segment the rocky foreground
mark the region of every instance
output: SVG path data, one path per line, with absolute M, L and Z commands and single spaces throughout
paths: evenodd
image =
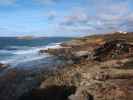
M 41 83 L 39 87 L 27 93 L 23 94 L 23 96 L 19 99 L 22 100 L 38 100 L 36 99 L 43 100 L 133 100 L 133 33 L 116 33 L 112 34 L 104 35 L 97 36 L 99 35 L 87 37 L 77 39 L 61 44 L 62 47 L 57 49 L 53 49 L 43 50 L 40 51 L 41 53 L 46 52 L 58 57 L 58 58 L 66 61 L 69 65 L 59 68 L 51 75 L 49 76 L 42 82 Z
M 51 49 L 45 50 L 41 50 L 40 53 L 46 52 L 61 59 L 61 60 L 66 62 L 66 65 L 62 66 L 58 66 L 57 70 L 49 71 L 42 71 L 40 75 L 32 76 L 36 85 L 31 85 L 31 79 L 29 79 L 29 84 L 25 86 L 24 83 L 28 81 L 21 80 L 17 80 L 13 81 L 10 75 L 6 75 L 6 79 L 1 79 L 0 83 L 8 81 L 1 81 L 1 80 L 5 80 L 10 79 L 10 82 L 18 82 L 20 84 L 14 88 L 19 91 L 9 94 L 13 94 L 16 96 L 11 96 L 5 93 L 10 93 L 8 92 L 3 92 L 5 88 L 1 84 L 0 89 L 3 91 L 0 91 L 0 97 L 5 98 L 0 100 L 57 100 L 133 100 L 133 33 L 111 33 L 113 34 L 91 36 L 80 38 L 70 41 L 61 44 L 62 48 Z M 12 77 L 16 77 L 16 72 L 12 73 L 10 71 Z M 24 74 L 27 72 L 21 73 L 23 72 L 17 72 L 21 79 L 20 74 Z M 8 88 L 12 92 L 10 88 L 10 83 L 3 83 L 4 84 L 9 84 Z M 14 99 L 9 99 L 9 97 L 14 97 Z M 39 79 L 39 83 L 36 83 Z M 30 86 L 31 88 L 27 90 Z M 8 96 L 7 98 L 6 99 L 6 95 Z

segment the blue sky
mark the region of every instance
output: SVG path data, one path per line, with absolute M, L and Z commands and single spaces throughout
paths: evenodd
M 80 36 L 89 35 L 91 34 L 118 31 L 133 31 L 133 0 L 0 0 L 0 36 L 11 36 L 26 35 L 47 36 Z

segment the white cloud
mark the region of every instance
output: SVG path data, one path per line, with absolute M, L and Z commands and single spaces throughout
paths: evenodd
M 133 12 L 130 11 L 129 6 L 129 2 L 127 2 L 132 0 L 86 0 L 88 4 L 83 5 L 81 4 L 80 6 L 76 7 L 69 8 L 65 7 L 63 7 L 68 9 L 59 10 L 50 8 L 51 11 L 50 11 L 47 13 L 46 11 L 44 16 L 48 18 L 51 21 L 50 24 L 54 24 L 56 23 L 58 27 L 56 27 L 56 31 L 59 32 L 81 32 L 85 33 L 92 32 L 105 32 L 112 31 L 127 30 L 132 30 L 133 22 Z M 44 9 L 46 4 L 57 4 L 57 7 L 59 2 L 66 1 L 64 0 L 30 0 L 35 2 L 36 3 L 44 4 Z M 0 5 L 8 5 L 13 4 L 17 1 L 15 0 L 0 0 Z M 68 0 L 67 2 L 68 4 L 76 1 L 72 0 Z M 56 11 L 64 11 L 62 12 L 56 13 L 58 12 Z M 53 21 L 56 17 L 57 19 Z M 49 31 L 53 31 L 55 30 L 51 30 Z M 65 5 L 63 5 L 63 6 L 67 6 Z M 61 6 L 62 8 L 62 4 Z
M 84 23 L 82 24 L 87 23 L 89 15 L 88 17 L 88 15 L 85 10 L 85 9 L 77 7 L 75 8 L 73 8 L 68 15 L 64 16 L 64 17 L 61 23 L 59 24 L 70 25 L 75 25 L 78 24 L 76 25 L 80 24 Z
M 58 15 L 56 11 L 51 11 L 46 14 L 46 15 L 48 18 L 48 20 L 52 20 L 56 18 Z
M 71 13 L 64 17 L 63 21 L 59 24 L 62 24 L 60 25 L 65 31 L 65 26 L 67 30 L 75 31 L 80 30 L 82 32 L 104 32 L 113 31 L 126 30 L 128 31 L 130 29 L 131 31 L 131 27 L 133 24 L 133 14 L 129 9 L 129 5 L 127 1 L 130 1 L 128 0 L 98 0 L 89 0 L 88 4 L 89 3 L 93 4 L 88 6 L 90 7 L 79 8 L 76 9 L 71 11 L 73 13 Z M 91 9 L 93 11 L 93 15 L 92 12 L 88 12 L 87 9 Z M 73 28 L 74 27 L 76 28 Z

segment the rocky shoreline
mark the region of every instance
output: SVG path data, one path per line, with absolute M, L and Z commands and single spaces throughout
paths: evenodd
M 43 54 L 43 52 L 53 55 L 66 62 L 63 66 L 57 66 L 57 69 L 53 70 L 42 70 L 35 74 L 31 72 L 23 71 L 10 71 L 4 76 L 0 77 L 0 100 L 133 100 L 133 33 L 127 33 L 125 34 L 116 32 L 116 33 L 101 35 L 97 35 L 80 38 L 70 41 L 61 44 L 62 48 L 51 49 L 45 50 L 41 50 L 40 53 Z

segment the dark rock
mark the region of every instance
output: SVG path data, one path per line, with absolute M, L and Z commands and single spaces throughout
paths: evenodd
M 58 57 L 61 59 L 65 60 L 68 64 L 65 63 L 64 65 L 59 67 L 51 72 L 50 69 L 47 73 L 43 70 L 39 69 L 39 73 L 35 74 L 31 71 L 16 70 L 8 71 L 4 75 L 0 76 L 0 100 L 133 100 L 133 72 L 132 68 L 133 62 L 129 60 L 133 55 L 133 44 L 128 42 L 133 42 L 133 33 L 128 34 L 111 34 L 96 36 L 92 36 L 84 38 L 79 39 L 71 42 L 71 43 L 64 44 L 64 47 L 60 48 L 44 50 L 41 50 L 40 53 L 49 53 Z M 34 72 L 38 72 L 35 69 Z M 126 70 L 123 68 L 127 68 Z M 3 64 L 0 65 L 3 66 Z
M 2 70 L 10 66 L 7 64 L 0 63 L 0 70 Z
M 32 90 L 31 92 L 23 94 L 19 99 L 20 100 L 68 100 L 68 98 L 70 95 L 75 93 L 76 89 L 76 87 L 74 86 L 50 86 L 44 89 Z
M 133 59 L 129 61 L 127 61 L 126 64 L 125 62 L 121 68 L 126 69 L 133 69 Z
M 69 97 L 70 100 L 94 100 L 94 97 L 88 93 L 85 89 L 78 89 L 75 94 L 74 94 L 70 96 Z
M 132 54 L 133 52 L 133 45 L 126 42 L 126 40 L 110 40 L 112 41 L 108 41 L 104 44 L 100 46 L 94 50 L 95 54 L 94 53 L 95 59 L 95 60 L 102 61 L 109 59 L 124 58 L 131 56 L 133 56 Z
M 40 49 L 39 54 L 45 53 L 47 51 L 43 50 L 41 50 Z

